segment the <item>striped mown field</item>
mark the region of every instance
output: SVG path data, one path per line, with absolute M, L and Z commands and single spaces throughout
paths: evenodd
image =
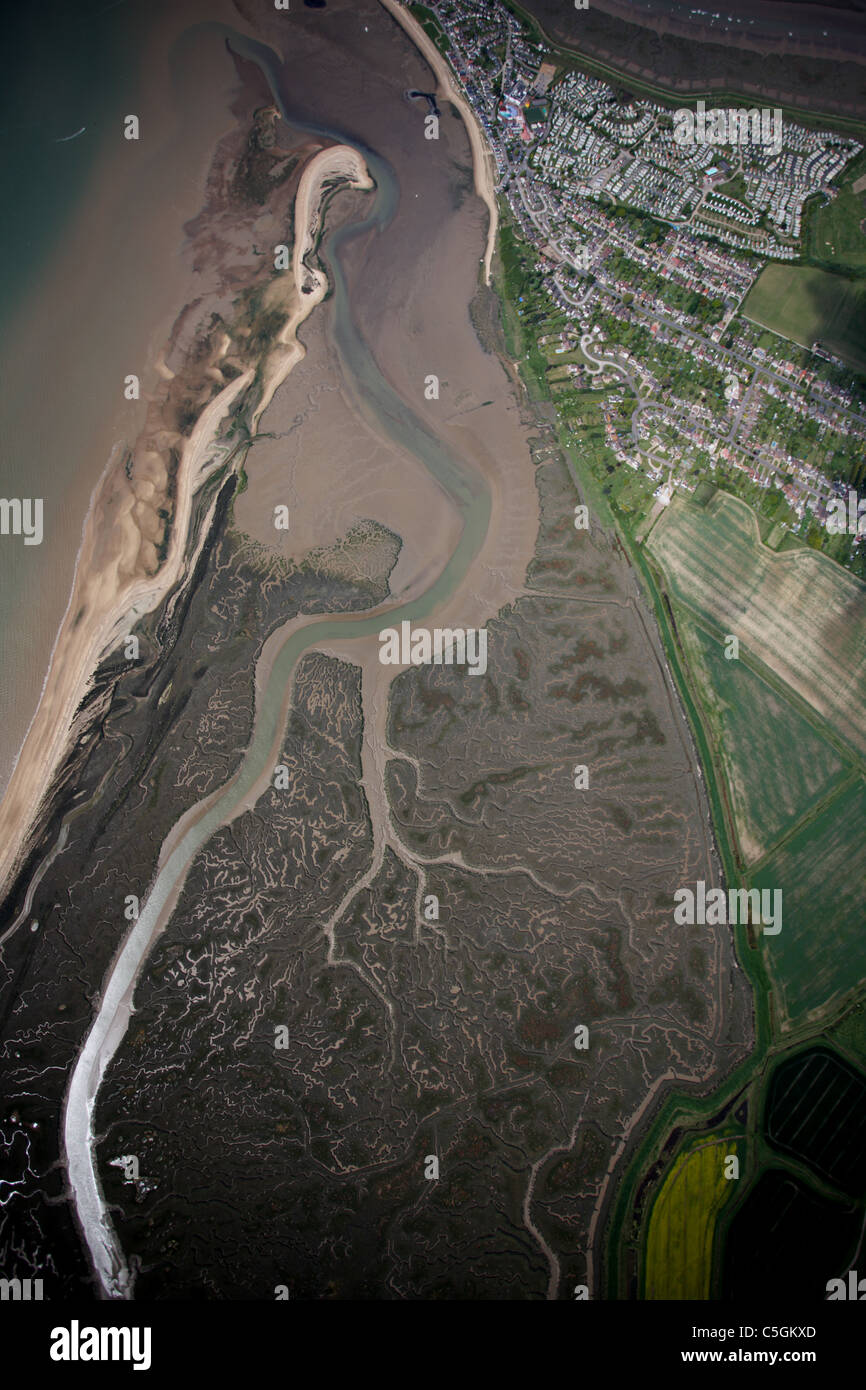
M 754 514 L 744 502 L 719 491 L 704 508 L 677 496 L 657 521 L 646 542 L 651 557 L 663 569 L 671 596 L 719 634 L 734 634 L 740 639 L 740 657 L 777 677 L 827 721 L 834 733 L 861 756 L 866 756 L 866 587 L 827 557 L 808 549 L 775 554 L 761 543 Z
M 849 775 L 851 764 L 826 737 L 823 722 L 813 725 L 785 694 L 774 689 L 744 661 L 726 660 L 720 636 L 711 634 L 682 618 L 677 625 L 730 790 L 735 831 L 744 863 L 749 866 L 768 853 L 770 849 Z
M 766 962 L 778 991 L 777 1003 L 781 1023 L 796 1022 L 808 1017 L 818 1020 L 843 1001 L 846 995 L 856 995 L 866 978 L 866 935 L 863 930 L 864 895 L 866 891 L 866 783 L 860 778 L 840 789 L 815 818 L 804 822 L 791 837 L 775 849 L 756 871 L 753 881 L 757 888 L 784 888 L 784 924 L 779 938 L 761 938 Z

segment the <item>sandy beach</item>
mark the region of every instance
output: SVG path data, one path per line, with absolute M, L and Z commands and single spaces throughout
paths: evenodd
M 141 400 L 123 401 L 115 366 L 97 374 L 83 414 L 80 393 L 63 401 L 56 418 L 87 461 L 104 460 L 91 482 L 87 510 L 70 494 L 64 515 L 81 515 L 71 592 L 64 564 L 64 539 L 51 529 L 52 498 L 46 504 L 46 539 L 51 545 L 51 564 L 27 593 L 34 616 L 27 626 L 15 624 L 7 644 L 7 667 L 15 672 L 16 686 L 6 690 L 6 769 L 25 730 L 0 806 L 0 882 L 10 882 L 43 799 L 74 738 L 75 715 L 95 669 L 144 613 L 150 612 L 182 577 L 192 499 L 208 470 L 218 425 L 251 376 L 236 377 L 214 398 L 184 445 L 177 471 L 176 515 L 165 559 L 159 563 L 160 509 L 168 482 L 168 448 L 178 438 L 146 438 L 135 460 L 131 486 L 122 477 L 124 451 L 147 424 L 149 401 L 172 382 L 178 365 L 178 324 L 182 341 L 186 328 L 176 306 L 214 283 L 202 285 L 200 268 L 176 251 L 183 242 L 183 218 L 202 207 L 216 137 L 236 126 L 237 71 L 220 37 L 215 33 L 189 46 L 189 11 L 158 26 L 146 57 L 151 88 L 142 118 L 154 145 L 147 160 L 151 178 L 177 193 L 138 226 L 142 263 L 160 262 L 160 278 L 129 272 L 129 242 L 118 252 L 116 232 L 123 198 L 142 201 L 142 168 L 132 173 L 129 148 L 107 152 L 65 253 L 39 297 L 46 309 L 64 303 L 68 331 L 48 335 L 35 305 L 20 326 L 21 355 L 8 383 L 24 402 L 31 398 L 20 378 L 38 352 L 59 380 L 86 302 L 107 361 L 136 364 L 141 381 Z M 306 167 L 298 190 L 292 274 L 271 281 L 266 305 L 286 310 L 286 323 L 268 366 L 254 423 L 262 419 L 278 387 L 305 354 L 296 331 L 327 292 L 325 277 L 302 263 L 317 234 L 320 207 L 327 182 L 336 177 L 359 189 L 371 186 L 361 159 L 350 146 L 323 149 Z M 414 19 L 394 0 L 380 0 L 434 71 L 440 94 L 458 110 L 470 141 L 475 187 L 488 213 L 483 261 L 488 282 L 497 224 L 493 161 L 474 118 L 437 50 Z M 425 507 L 428 553 L 406 546 L 395 579 L 404 591 L 415 590 L 437 570 L 437 559 L 455 539 L 453 515 L 442 497 L 437 518 Z M 494 518 L 502 514 L 502 470 L 473 426 L 454 425 L 452 440 L 494 484 Z M 44 658 L 48 670 L 29 727 L 22 722 L 40 667 L 32 632 L 49 635 L 52 606 L 58 611 L 59 628 Z M 494 610 L 514 592 L 519 563 L 513 564 L 506 588 L 473 585 L 477 612 Z M 412 530 L 411 512 L 420 499 L 386 486 L 390 524 Z M 164 57 L 181 45 L 195 89 L 211 92 L 211 105 L 194 102 Z M 128 338 L 119 342 L 111 292 L 123 280 L 126 304 L 136 295 L 136 313 L 122 317 Z M 485 549 L 484 573 L 503 572 L 493 561 L 496 526 Z M 226 0 L 219 17 L 250 34 Z M 533 523 L 527 522 L 519 553 L 527 556 Z M 526 493 L 527 517 L 535 513 L 534 498 Z M 48 454 L 56 447 L 47 436 L 39 445 Z M 400 366 L 398 351 L 391 373 L 396 381 Z M 133 352 L 133 327 L 142 339 Z
M 484 284 L 490 285 L 492 259 L 495 249 L 498 220 L 498 208 L 495 195 L 496 179 L 495 162 L 469 103 L 462 94 L 445 60 L 419 23 L 398 0 L 380 0 L 380 2 L 404 29 L 432 69 L 438 83 L 437 94 L 451 102 L 458 110 L 465 124 L 472 152 L 475 191 L 487 207 L 490 219 L 484 256 Z

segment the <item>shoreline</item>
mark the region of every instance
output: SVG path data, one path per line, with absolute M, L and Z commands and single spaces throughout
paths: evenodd
M 116 466 L 114 453 L 93 493 L 85 521 L 68 603 L 53 647 L 40 698 L 0 804 L 0 882 L 10 887 L 31 828 L 73 737 L 77 713 L 89 689 L 96 669 L 138 619 L 158 605 L 181 576 L 195 488 L 220 461 L 207 459 L 215 445 L 218 427 L 236 395 L 252 381 L 254 369 L 249 369 L 229 383 L 203 411 L 178 460 L 176 501 L 168 554 L 155 574 L 127 580 L 105 594 L 106 584 L 111 582 L 111 567 L 93 563 Z M 93 605 L 84 637 L 77 628 L 89 596 Z
M 75 1206 L 103 1291 L 110 1297 L 131 1298 L 135 1285 L 107 1211 L 96 1167 L 92 1130 L 93 1116 L 101 1080 L 128 1027 L 135 987 L 142 967 L 177 904 L 196 851 L 212 833 L 200 824 L 243 778 L 223 824 L 231 822 L 256 800 L 272 769 L 266 757 L 264 771 L 245 788 L 244 769 L 249 747 L 240 766 L 227 783 L 191 807 L 168 833 L 160 849 L 157 870 L 137 921 L 121 944 L 103 984 L 97 1013 L 74 1067 L 64 1107 L 63 1130 L 67 1169 Z M 430 615 L 456 610 L 466 622 L 466 608 L 486 619 L 519 594 L 538 528 L 538 515 L 529 517 L 517 476 L 508 499 L 502 495 L 500 469 L 470 429 L 453 425 L 475 467 L 479 468 L 492 492 L 492 511 L 479 552 L 453 592 L 434 605 Z M 297 326 L 327 293 L 328 278 L 303 264 L 318 238 L 325 185 L 336 173 L 358 188 L 373 186 L 363 161 L 354 148 L 340 145 L 318 152 L 305 167 L 295 204 L 295 245 L 292 274 L 273 282 L 273 292 L 290 305 L 291 314 L 269 358 L 261 400 L 256 405 L 253 418 L 258 423 L 278 386 L 307 351 L 296 337 Z M 330 639 L 325 631 L 314 647 L 366 667 L 365 716 L 371 716 L 365 742 L 378 735 L 383 751 L 388 689 L 400 670 L 378 665 L 376 633 Z M 286 625 L 272 633 L 256 661 L 256 708 L 261 712 L 263 686 L 288 635 Z M 294 683 L 294 670 L 282 693 L 282 714 L 277 720 L 276 740 L 282 737 Z M 376 610 L 332 616 L 334 626 L 369 622 Z M 289 630 L 328 623 L 327 616 L 299 615 L 288 623 Z M 405 595 L 377 606 L 382 614 L 405 606 Z M 295 273 L 308 277 L 309 293 L 304 296 L 293 283 Z M 534 476 L 526 472 L 523 486 L 535 496 Z M 511 563 L 496 560 L 505 550 Z M 194 843 L 190 854 L 184 844 L 189 837 Z
M 456 107 L 466 127 L 472 154 L 475 192 L 484 202 L 489 214 L 488 232 L 484 258 L 484 285 L 490 287 L 492 259 L 495 250 L 499 213 L 495 194 L 496 184 L 496 166 L 479 124 L 469 103 L 460 90 L 445 59 L 419 23 L 398 0 L 378 0 L 381 4 L 401 26 L 428 64 L 437 80 L 437 95 L 443 96 Z
M 714 79 L 704 76 L 667 85 L 655 79 L 654 72 L 635 63 L 628 67 L 621 54 L 581 49 L 567 40 L 555 38 L 542 19 L 518 0 L 511 0 L 518 14 L 532 26 L 552 53 L 573 61 L 580 70 L 615 87 L 624 87 L 645 99 L 655 100 L 668 107 L 692 103 L 701 99 L 717 104 L 738 107 L 766 100 L 771 93 L 745 82 L 739 88 L 726 77 Z M 842 109 L 831 111 L 793 103 L 793 92 L 773 90 L 774 104 L 782 107 L 784 117 L 804 125 L 819 125 L 862 138 L 866 133 L 866 123 L 861 116 Z M 769 57 L 777 55 L 762 48 L 742 44 L 742 50 Z M 721 37 L 696 39 L 692 33 L 691 40 L 698 46 L 721 42 Z M 624 19 L 613 7 L 599 3 L 599 9 Z M 632 15 L 626 22 L 638 23 Z
M 178 307 L 196 294 L 185 225 L 201 211 L 215 144 L 237 128 L 235 106 L 244 85 L 215 33 L 189 32 L 203 3 L 192 0 L 180 15 L 161 8 L 129 67 L 143 124 L 139 144 L 127 142 L 113 123 L 97 123 L 82 139 L 93 146 L 86 177 L 64 207 L 55 246 L 44 255 L 32 283 L 3 319 L 5 370 L 0 385 L 0 408 L 6 421 L 5 495 L 28 492 L 44 498 L 45 532 L 42 546 L 16 552 L 8 544 L 0 557 L 0 640 L 4 718 L 0 744 L 0 798 L 5 793 L 37 710 L 67 610 L 92 502 L 111 460 L 144 426 L 150 396 L 163 384 L 156 357 L 172 332 Z M 122 389 L 126 372 L 140 377 L 140 399 L 127 400 Z M 213 17 L 231 24 L 235 9 L 226 0 L 211 5 Z M 178 80 L 177 55 L 183 54 L 193 81 Z M 247 32 L 246 22 L 237 14 L 238 27 Z

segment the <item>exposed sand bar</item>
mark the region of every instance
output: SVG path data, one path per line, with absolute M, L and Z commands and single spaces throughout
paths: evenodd
M 357 150 L 347 145 L 335 145 L 323 150 L 312 158 L 304 169 L 296 194 L 294 224 L 294 246 L 290 295 L 291 313 L 279 337 L 279 344 L 285 351 L 276 350 L 270 357 L 264 390 L 253 417 L 252 428 L 256 427 L 277 389 L 297 362 L 305 356 L 305 349 L 297 338 L 297 330 L 310 313 L 324 298 L 328 288 L 327 276 L 305 260 L 314 253 L 321 225 L 322 208 L 327 186 L 336 182 L 361 190 L 369 190 L 374 186 L 363 159 Z
M 5 883 L 16 867 L 29 830 L 54 775 L 69 750 L 74 717 L 99 663 L 111 652 L 144 614 L 153 611 L 181 578 L 187 563 L 187 536 L 195 492 L 221 457 L 214 451 L 219 428 L 233 401 L 254 379 L 251 367 L 222 390 L 202 413 L 184 447 L 178 468 L 176 507 L 167 557 L 155 574 L 135 576 L 135 559 L 141 539 L 129 502 L 113 508 L 112 479 L 116 458 L 107 468 L 91 502 L 68 606 L 53 649 L 41 699 L 0 806 L 0 883 Z M 289 284 L 289 317 L 267 366 L 265 389 L 254 418 L 256 422 L 279 385 L 305 353 L 296 336 L 298 327 L 325 295 L 328 281 L 321 273 L 302 264 L 315 247 L 325 186 L 337 181 L 362 189 L 373 187 L 362 158 L 353 148 L 340 145 L 321 151 L 305 168 L 296 197 L 294 275 L 276 282 L 279 294 Z M 106 531 L 113 529 L 111 555 L 107 564 L 103 552 Z M 302 276 L 308 293 L 296 292 Z
M 334 180 L 345 181 L 355 188 L 370 189 L 373 185 L 362 156 L 356 149 L 347 145 L 337 145 L 322 151 L 309 162 L 302 175 L 296 199 L 295 219 L 296 237 L 293 262 L 294 285 L 304 288 L 307 299 L 313 296 L 313 302 L 318 303 L 327 291 L 327 278 L 323 272 L 305 264 L 307 256 L 313 251 L 321 223 L 321 209 L 326 184 Z
M 129 575 L 141 538 L 131 511 L 134 499 L 130 494 L 125 514 L 112 511 L 112 477 L 116 463 L 109 465 L 93 497 L 76 566 L 70 600 L 54 647 L 41 699 L 0 807 L 0 884 L 14 871 L 26 836 L 55 773 L 69 749 L 73 720 L 97 667 L 144 614 L 153 610 L 180 578 L 184 568 L 193 495 L 220 458 L 213 455 L 217 431 L 234 399 L 254 378 L 250 368 L 225 387 L 203 411 L 183 449 L 178 466 L 176 508 L 166 559 L 154 575 Z M 113 529 L 113 553 L 106 564 L 94 560 L 106 529 Z
M 104 984 L 95 1018 L 72 1072 L 64 1109 L 63 1142 L 70 1188 L 78 1217 L 102 1292 L 109 1298 L 131 1298 L 134 1282 L 108 1214 L 94 1161 L 92 1119 L 98 1090 L 106 1068 L 125 1035 L 132 1010 L 133 993 L 142 966 L 177 902 L 187 871 L 180 848 L 175 856 L 163 850 L 159 872 L 132 928 L 117 953 Z M 296 338 L 297 328 L 326 294 L 327 281 L 321 273 L 304 267 L 304 258 L 314 249 L 319 229 L 322 201 L 327 185 L 336 180 L 361 189 L 373 187 L 362 158 L 353 148 L 338 145 L 316 154 L 304 171 L 295 202 L 295 269 L 309 278 L 310 293 L 297 293 L 297 303 L 280 336 L 279 348 L 269 355 L 262 399 L 256 410 L 256 419 L 305 350 Z M 224 390 L 204 411 L 184 452 L 184 500 L 188 517 L 195 486 L 205 474 L 204 462 L 212 451 L 215 433 L 232 399 L 254 378 L 252 367 Z M 186 529 L 175 528 L 165 570 L 172 561 L 176 568 L 163 593 L 177 577 L 185 554 Z M 135 595 L 135 604 L 153 607 L 159 598 L 155 584 Z M 115 617 L 111 632 L 122 631 L 129 609 Z M 288 279 L 288 274 L 276 283 L 278 293 Z
M 185 253 L 187 222 L 201 211 L 217 141 L 239 128 L 232 106 L 239 92 L 238 69 L 217 28 L 196 20 L 220 20 L 253 34 L 230 0 L 187 0 L 179 7 L 157 0 L 134 32 L 145 31 L 123 85 L 133 84 L 124 99 L 141 117 L 141 140 L 125 141 L 120 116 L 89 128 L 79 142 L 57 148 L 73 151 L 85 142 L 94 146 L 93 162 L 51 250 L 18 307 L 2 325 L 4 360 L 0 383 L 0 413 L 4 419 L 1 495 L 44 497 L 45 537 L 42 546 L 26 548 L 4 537 L 0 548 L 0 793 L 5 789 L 37 706 L 68 600 L 88 509 L 111 454 L 136 437 L 145 422 L 149 397 L 161 382 L 155 359 L 168 340 L 179 307 L 195 298 L 201 282 Z M 138 373 L 142 386 L 138 402 L 123 398 L 125 374 Z
M 72 585 L 83 581 L 83 554 L 93 529 L 92 510 L 110 470 L 144 425 L 150 397 L 164 378 L 158 367 L 180 307 L 201 293 L 202 280 L 186 255 L 186 222 L 202 210 L 217 141 L 239 128 L 232 106 L 239 92 L 237 68 L 216 26 L 206 28 L 195 20 L 220 20 L 253 34 L 230 0 L 190 0 L 182 7 L 156 6 L 140 54 L 135 107 L 143 122 L 138 143 L 124 140 L 120 121 L 81 138 L 99 140 L 99 149 L 76 209 L 29 295 L 4 327 L 6 347 L 0 392 L 4 428 L 3 495 L 37 495 L 45 498 L 45 540 L 30 550 L 4 542 L 0 580 L 0 792 L 10 791 L 10 804 L 1 808 L 0 885 L 5 885 L 28 827 L 30 798 L 45 791 L 54 762 L 43 740 L 39 769 L 33 767 L 35 713 L 67 658 Z M 140 400 L 125 400 L 122 385 L 127 372 L 140 376 Z M 79 626 L 82 647 L 90 644 L 90 631 Z
M 467 129 L 472 153 L 475 191 L 488 208 L 489 222 L 484 261 L 484 284 L 489 285 L 498 224 L 498 208 L 495 195 L 496 181 L 496 165 L 471 106 L 461 92 L 446 61 L 420 24 L 398 0 L 379 0 L 404 29 L 430 66 L 438 82 L 437 94 L 451 102 L 459 112 Z

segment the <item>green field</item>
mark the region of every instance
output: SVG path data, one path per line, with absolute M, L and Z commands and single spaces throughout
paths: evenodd
M 826 206 L 815 206 L 807 210 L 804 222 L 804 250 L 809 259 L 859 270 L 866 270 L 866 190 L 853 191 L 866 174 L 866 156 L 861 154 L 847 169 L 838 196 Z
M 783 692 L 785 686 L 809 706 L 814 717 L 825 721 L 834 738 L 866 758 L 866 587 L 825 556 L 810 549 L 775 553 L 760 542 L 755 515 L 746 504 L 720 490 L 704 508 L 676 496 L 650 532 L 646 545 L 651 558 L 662 568 L 670 599 L 683 605 L 702 626 L 718 634 L 737 635 L 742 659 Z
M 420 22 L 427 35 L 433 41 L 444 55 L 450 47 L 450 41 L 442 29 L 432 11 L 420 4 L 411 4 L 409 8 L 414 17 Z
M 507 353 L 520 363 L 521 375 L 529 393 L 535 399 L 550 400 L 550 391 L 547 383 L 548 359 L 538 345 L 538 337 L 565 323 L 564 317 L 553 314 L 535 252 L 517 237 L 509 221 L 507 207 L 500 201 L 503 219 L 500 225 L 495 266 L 497 291 L 502 308 L 502 323 Z
M 775 691 L 743 661 L 725 659 L 723 644 L 714 636 L 684 621 L 678 625 L 730 791 L 735 830 L 744 863 L 752 863 L 763 855 L 807 813 L 815 807 L 850 768 L 828 740 L 804 718 L 785 696 Z
M 701 1279 L 708 1270 L 710 1296 L 720 1296 L 711 1259 L 724 1250 L 723 1297 L 742 1298 L 799 1287 L 791 1266 L 799 1241 L 821 1255 L 815 1291 L 840 1272 L 865 1215 L 847 1199 L 828 1200 L 830 1179 L 851 1192 L 861 1179 L 863 1081 L 842 1063 L 828 1079 L 798 1063 L 801 1107 L 776 1086 L 766 1107 L 760 1098 L 781 1067 L 767 1073 L 766 1058 L 826 1029 L 855 1066 L 866 1054 L 866 941 L 862 907 L 866 892 L 866 666 L 866 588 L 825 557 L 807 549 L 776 554 L 762 543 L 755 514 L 740 500 L 706 487 L 693 502 L 676 497 L 651 529 L 643 547 L 672 649 L 668 652 L 696 731 L 728 883 L 782 892 L 781 933 L 766 936 L 758 924 L 737 928 L 738 956 L 754 983 L 758 1039 L 753 1057 L 708 1103 L 713 1114 L 730 1105 L 732 1119 L 745 1127 L 755 1172 L 724 1206 L 713 1205 L 713 1183 L 697 1184 L 684 1202 L 675 1185 L 684 1160 L 700 1145 L 690 1100 L 672 1106 L 629 1175 L 631 1202 L 639 1205 L 631 1232 L 643 1235 L 643 1297 L 703 1297 Z M 666 1163 L 650 1206 L 639 1206 L 644 1177 L 672 1139 L 685 1129 L 677 1160 Z M 851 1144 L 834 1146 L 833 1115 L 848 1106 Z M 726 634 L 740 637 L 740 658 L 725 658 Z M 755 1122 L 761 1109 L 772 1122 L 772 1135 Z M 629 1233 L 627 1206 L 619 1209 L 620 1231 Z M 624 1289 L 622 1262 L 617 1288 Z
M 850 1010 L 829 1035 L 835 1045 L 849 1054 L 852 1059 L 862 1068 L 866 1068 L 866 1003 L 860 1001 Z
M 776 555 L 760 542 L 754 516 L 742 502 L 718 492 L 704 507 L 676 499 L 651 531 L 646 548 L 661 569 L 686 662 L 686 676 L 713 751 L 714 771 L 751 886 L 783 891 L 783 927 L 778 937 L 758 933 L 757 940 L 772 987 L 776 1027 L 785 1030 L 838 1009 L 866 978 L 866 938 L 861 927 L 866 883 L 866 783 L 863 779 L 866 687 L 862 659 L 866 645 L 866 590 L 836 565 L 812 551 Z M 725 633 L 739 636 L 740 658 L 729 660 L 723 654 Z
M 778 994 L 777 1007 L 791 1023 L 825 1017 L 841 1006 L 846 996 L 862 991 L 866 968 L 866 934 L 863 930 L 864 898 L 866 894 L 866 783 L 860 778 L 840 791 L 815 818 L 802 826 L 760 866 L 753 879 L 755 887 L 783 889 L 783 927 L 778 937 L 762 937 L 766 966 Z
M 772 264 L 765 268 L 745 300 L 742 311 L 749 319 L 807 348 L 817 341 L 858 372 L 866 372 L 866 280 L 857 280 L 812 267 Z

